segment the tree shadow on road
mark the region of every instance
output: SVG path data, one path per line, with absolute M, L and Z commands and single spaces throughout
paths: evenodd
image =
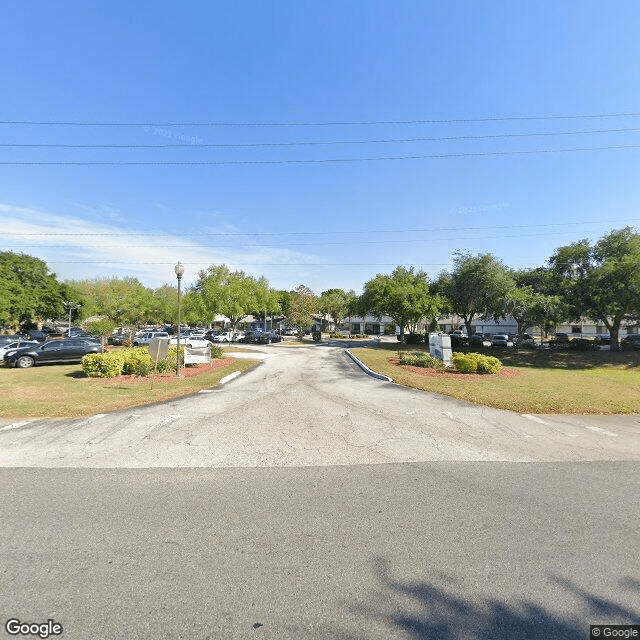
M 640 624 L 640 611 L 582 588 L 570 580 L 554 574 L 547 574 L 547 585 L 557 588 L 557 599 L 576 602 L 575 613 L 568 617 L 562 616 L 527 598 L 508 603 L 496 597 L 484 598 L 469 594 L 469 590 L 458 579 L 442 573 L 434 573 L 431 580 L 414 582 L 395 579 L 391 576 L 388 564 L 384 559 L 376 559 L 374 571 L 380 586 L 365 601 L 349 608 L 362 621 L 362 633 L 340 632 L 333 636 L 342 640 L 362 640 L 381 637 L 380 627 L 387 629 L 384 637 L 418 640 L 584 640 L 589 637 L 589 624 Z M 618 587 L 631 600 L 632 591 L 640 591 L 640 581 L 627 575 L 619 581 Z

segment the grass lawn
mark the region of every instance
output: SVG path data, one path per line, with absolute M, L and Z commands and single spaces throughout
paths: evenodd
M 493 375 L 434 374 L 432 370 L 397 365 L 397 345 L 382 345 L 378 347 L 352 349 L 353 354 L 373 370 L 392 377 L 394 382 L 410 387 L 438 393 L 474 403 L 524 413 L 555 413 L 600 414 L 640 413 L 640 352 L 616 352 L 533 351 L 509 349 L 499 350 L 485 349 L 485 353 L 499 357 L 504 366 L 500 373 Z
M 257 363 L 252 360 L 213 360 L 212 366 L 195 376 L 178 378 L 171 376 L 157 379 L 120 377 L 116 378 L 89 378 L 84 375 L 79 364 L 38 366 L 28 369 L 0 368 L 0 417 L 8 419 L 27 417 L 80 417 L 154 403 L 182 396 L 216 386 L 221 378 L 235 371 L 244 371 Z

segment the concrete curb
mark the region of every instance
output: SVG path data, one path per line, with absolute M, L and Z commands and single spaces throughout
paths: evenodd
M 351 353 L 349 349 L 345 349 L 346 353 L 365 373 L 371 377 L 384 381 L 389 382 L 393 382 L 393 379 L 390 377 L 373 371 L 369 368 L 363 363 L 355 356 Z

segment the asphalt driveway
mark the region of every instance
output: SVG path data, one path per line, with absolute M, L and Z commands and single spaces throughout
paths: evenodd
M 274 345 L 261 349 L 264 364 L 218 389 L 161 404 L 103 415 L 97 405 L 95 415 L 82 419 L 33 419 L 0 421 L 0 466 L 128 468 L 173 467 L 283 467 L 437 461 L 525 461 L 640 460 L 640 416 L 546 416 L 524 415 L 477 406 L 367 377 L 338 346 L 323 345 L 294 348 Z

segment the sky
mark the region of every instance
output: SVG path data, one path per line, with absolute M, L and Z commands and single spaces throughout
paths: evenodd
M 455 252 L 491 253 L 511 268 L 542 266 L 558 247 L 587 237 L 594 241 L 615 228 L 640 227 L 640 4 L 635 0 L 539 0 L 363 1 L 359 0 L 206 2 L 39 2 L 10 0 L 4 3 L 0 64 L 0 250 L 36 255 L 62 280 L 132 276 L 151 287 L 175 282 L 173 267 L 178 260 L 186 266 L 183 284 L 192 285 L 201 269 L 216 263 L 269 279 L 271 287 L 290 290 L 302 283 L 319 293 L 333 287 L 361 291 L 366 281 L 399 265 L 425 270 L 433 278 L 451 267 Z

